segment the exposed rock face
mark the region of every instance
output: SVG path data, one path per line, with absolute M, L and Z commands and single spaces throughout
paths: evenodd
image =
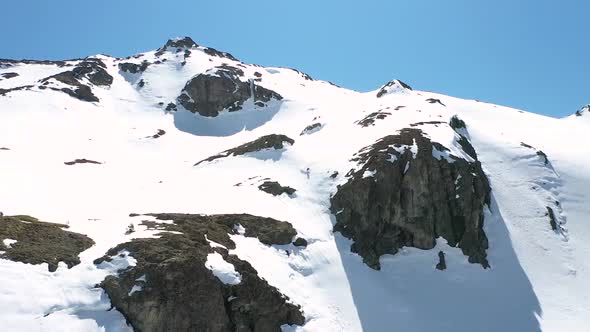
M 260 236 L 267 231 L 266 244 L 285 243 L 283 235 L 268 235 L 276 229 L 289 229 L 289 234 L 295 233 L 290 224 L 272 219 L 245 215 L 223 215 L 213 216 L 170 214 L 156 214 L 157 219 L 174 220 L 174 224 L 157 224 L 160 229 L 181 232 L 183 234 L 162 233 L 160 238 L 136 239 L 109 250 L 108 255 L 94 262 L 98 264 L 126 249 L 137 261 L 136 266 L 124 270 L 117 276 L 109 276 L 101 284 L 111 299 L 112 305 L 124 315 L 136 331 L 281 331 L 280 326 L 286 324 L 303 325 L 304 319 L 299 307 L 289 302 L 288 298 L 257 275 L 256 271 L 249 263 L 229 254 L 227 249 L 232 249 L 236 246 L 227 233 L 236 233 L 238 225 L 245 227 L 247 236 Z M 240 277 L 239 283 L 224 283 L 205 265 L 210 254 L 220 254 L 224 261 L 232 265 Z M 226 247 L 211 247 L 207 240 L 213 241 Z M 142 290 L 131 292 L 134 286 Z
M 466 125 L 464 121 L 460 119 L 457 115 L 454 115 L 451 119 L 449 123 L 450 127 L 457 131 L 457 130 L 462 129 L 466 129 Z
M 6 89 L 4 89 L 0 88 L 0 96 L 4 96 L 9 93 L 14 91 L 29 90 L 34 87 L 32 86 L 34 85 L 24 85 L 26 86 L 22 86 Z
M 71 70 L 59 73 L 55 75 L 42 79 L 43 86 L 47 86 L 50 82 L 50 79 L 54 79 L 64 84 L 72 86 L 73 88 L 52 88 L 50 89 L 62 91 L 73 97 L 83 101 L 94 102 L 98 102 L 99 100 L 93 93 L 90 87 L 82 82 L 84 79 L 96 86 L 108 86 L 112 84 L 114 78 L 105 70 L 106 66 L 100 59 L 87 59 L 79 63 Z
M 364 118 L 356 122 L 354 122 L 362 127 L 365 127 L 374 126 L 376 120 L 381 120 L 386 118 L 391 115 L 391 114 L 392 113 L 381 110 L 376 112 L 371 113 Z
M 126 62 L 127 63 L 120 63 L 119 62 L 118 67 L 121 71 L 131 73 L 133 74 L 140 73 L 144 72 L 150 65 L 150 64 L 146 59 L 139 64 Z
M 286 186 L 281 186 L 278 182 L 274 181 L 266 181 L 257 187 L 261 190 L 274 196 L 278 196 L 285 193 L 288 195 L 293 195 L 296 191 L 296 190 L 290 187 Z
M 447 106 L 443 103 L 442 103 L 440 99 L 430 98 L 429 98 L 425 100 L 431 104 L 433 104 L 437 103 L 441 105 L 446 107 Z
M 409 127 L 415 127 L 429 125 L 434 125 L 435 127 L 439 127 L 437 126 L 445 123 L 444 122 L 438 121 L 425 121 L 421 122 L 417 122 L 409 125 L 411 126 Z
M 547 215 L 549 218 L 551 228 L 555 231 L 558 230 L 558 226 L 555 214 L 553 209 L 552 208 L 547 206 Z
M 268 149 L 273 149 L 278 150 L 282 149 L 287 145 L 293 145 L 295 141 L 287 136 L 278 134 L 273 134 L 269 135 L 263 136 L 255 140 L 225 151 L 213 156 L 207 158 L 195 164 L 196 166 L 202 163 L 212 161 L 221 158 L 232 156 L 242 155 L 249 153 L 260 151 Z
M 403 245 L 431 250 L 435 245 L 435 238 L 444 237 L 451 246 L 459 246 L 472 263 L 480 263 L 484 268 L 489 266 L 486 257 L 487 239 L 483 229 L 484 205 L 489 204 L 490 196 L 489 183 L 478 161 L 470 161 L 450 154 L 448 149 L 424 136 L 419 129 L 404 128 L 398 134 L 384 137 L 371 146 L 362 149 L 353 159 L 360 166 L 347 174 L 348 182 L 340 186 L 331 200 L 331 209 L 337 218 L 334 229 L 354 241 L 351 249 L 362 256 L 366 264 L 375 269 L 380 269 L 379 256 L 386 254 L 395 254 Z
M 214 117 L 224 110 L 232 112 L 241 110 L 245 101 L 252 98 L 255 104 L 260 107 L 264 107 L 266 103 L 272 100 L 283 100 L 282 96 L 275 92 L 258 85 L 251 81 L 241 79 L 244 75 L 242 70 L 233 66 L 224 65 L 198 75 L 189 80 L 186 84 L 177 100 L 183 107 L 191 112 L 199 114 L 203 116 Z
M 19 74 L 17 73 L 11 72 L 6 73 L 0 74 L 0 78 L 1 77 L 5 79 L 8 79 L 13 78 L 19 76 Z
M 225 58 L 235 61 L 239 61 L 239 60 L 229 53 L 216 50 L 216 49 L 209 47 L 207 47 L 203 49 L 204 52 L 209 55 L 218 57 Z
M 69 165 L 69 166 L 77 164 L 103 164 L 100 162 L 83 158 L 81 159 L 76 159 L 72 161 L 66 162 L 64 162 L 65 165 Z
M 49 272 L 54 272 L 57 268 L 59 262 L 63 262 L 70 268 L 80 263 L 79 253 L 89 248 L 94 245 L 94 241 L 84 235 L 63 230 L 68 225 L 42 222 L 35 218 L 28 216 L 0 216 L 0 251 L 4 251 L 0 258 L 31 264 L 37 264 L 48 263 Z M 1 241 L 5 239 L 17 240 L 14 244 L 7 246 Z

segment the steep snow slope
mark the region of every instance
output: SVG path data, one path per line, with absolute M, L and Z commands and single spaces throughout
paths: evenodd
M 252 265 L 264 279 L 302 307 L 306 320 L 305 326 L 283 326 L 284 331 L 585 331 L 590 321 L 589 260 L 590 208 L 586 203 L 590 197 L 590 148 L 587 144 L 590 125 L 585 116 L 555 119 L 484 103 L 413 90 L 397 80 L 371 93 L 349 91 L 286 68 L 268 68 L 243 64 L 233 58 L 197 45 L 173 46 L 125 59 L 98 56 L 114 80 L 108 87 L 90 85 L 99 102 L 80 101 L 63 92 L 40 88 L 40 80 L 70 68 L 52 64 L 18 63 L 0 66 L 0 73 L 16 72 L 19 76 L 0 81 L 0 89 L 33 86 L 0 95 L 0 149 L 0 192 L 0 208 L 5 215 L 28 214 L 44 220 L 68 223 L 72 231 L 88 234 L 97 244 L 81 254 L 81 264 L 67 270 L 64 264 L 52 274 L 46 268 L 0 259 L 0 320 L 7 331 L 130 331 L 122 315 L 111 309 L 107 295 L 93 286 L 122 266 L 134 266 L 134 257 L 128 256 L 97 266 L 92 262 L 112 247 L 133 238 L 158 236 L 138 223 L 147 218 L 129 217 L 130 213 L 167 212 L 214 214 L 223 213 L 247 213 L 288 221 L 309 244 L 304 250 L 287 246 L 268 246 L 240 234 L 230 235 L 237 247 L 229 251 Z M 432 251 L 406 247 L 398 253 L 381 257 L 381 271 L 370 269 L 350 248 L 352 241 L 333 231 L 335 217 L 330 212 L 330 197 L 346 180 L 344 176 L 355 164 L 350 159 L 357 151 L 383 137 L 413 125 L 457 155 L 468 159 L 456 144 L 456 132 L 446 125 L 455 114 L 466 122 L 468 134 L 491 182 L 492 200 L 483 225 L 489 241 L 488 257 L 491 269 L 469 263 L 459 248 L 449 247 L 441 237 Z M 169 103 L 174 103 L 188 80 L 203 72 L 216 73 L 223 64 L 240 68 L 244 77 L 280 94 L 284 99 L 261 108 L 248 99 L 241 110 L 207 118 L 178 106 L 176 111 L 164 110 Z M 224 158 L 194 166 L 199 161 L 267 134 L 284 134 L 296 143 L 283 149 Z M 265 177 L 297 189 L 295 195 L 272 196 L 257 189 Z M 134 63 L 140 66 L 144 60 L 151 64 L 135 74 L 121 69 L 120 63 Z M 440 250 L 446 253 L 447 270 L 435 270 Z M 554 211 L 559 229 L 552 231 L 547 206 Z M 63 164 L 83 157 L 102 164 Z M 129 224 L 134 224 L 135 233 L 125 234 Z M 316 124 L 315 129 L 300 135 L 306 127 Z

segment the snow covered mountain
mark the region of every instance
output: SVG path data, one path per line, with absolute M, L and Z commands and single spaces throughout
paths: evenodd
M 204 47 L 187 37 L 170 40 L 160 49 L 121 59 L 103 55 L 67 61 L 0 60 L 0 225 L 0 319 L 3 331 L 360 331 L 588 331 L 590 320 L 590 107 L 586 106 L 568 118 L 556 119 L 496 105 L 416 90 L 396 79 L 367 94 L 348 90 L 291 69 L 245 64 L 227 53 Z

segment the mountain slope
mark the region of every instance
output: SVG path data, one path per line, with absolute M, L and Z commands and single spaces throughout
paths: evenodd
M 414 90 L 403 82 L 395 80 L 372 92 L 362 93 L 337 87 L 294 70 L 245 64 L 226 53 L 197 45 L 189 38 L 169 40 L 162 48 L 123 59 L 102 56 L 62 62 L 0 61 L 0 149 L 0 208 L 5 215 L 28 215 L 69 225 L 69 230 L 88 235 L 96 244 L 80 254 L 80 264 L 69 269 L 63 264 L 53 273 L 44 265 L 31 265 L 0 258 L 0 318 L 8 331 L 130 331 L 121 312 L 109 309 L 112 302 L 102 289 L 93 287 L 121 268 L 141 268 L 143 259 L 123 251 L 110 262 L 94 263 L 110 249 L 138 238 L 162 238 L 160 223 L 173 224 L 173 219 L 159 219 L 146 213 L 180 213 L 221 215 L 245 213 L 290 223 L 296 233 L 292 243 L 264 242 L 262 235 L 247 236 L 254 226 L 234 227 L 223 235 L 235 244 L 235 248 L 205 232 L 208 249 L 224 257 L 205 263 L 218 280 L 237 280 L 239 260 L 249 263 L 260 278 L 289 298 L 284 302 L 300 307 L 306 322 L 301 325 L 282 325 L 283 331 L 504 331 L 583 331 L 590 322 L 590 293 L 584 285 L 590 280 L 588 254 L 590 181 L 587 115 L 555 119 L 490 104 Z M 399 176 L 412 190 L 425 176 L 413 176 L 420 166 L 417 155 L 445 169 L 455 163 L 480 164 L 492 190 L 488 202 L 480 206 L 487 245 L 485 252 L 489 267 L 471 261 L 463 246 L 448 246 L 460 239 L 435 231 L 409 231 L 403 246 L 378 251 L 378 270 L 350 248 L 360 238 L 334 228 L 340 211 L 332 211 L 331 198 L 348 183 L 350 170 L 359 170 L 358 154 L 388 135 L 395 135 L 405 128 L 415 129 L 438 146 L 425 154 L 416 144 L 387 145 L 388 153 L 404 160 Z M 374 186 L 390 168 L 386 162 L 361 174 L 362 186 Z M 269 180 L 297 191 L 274 196 L 258 188 Z M 417 220 L 440 205 L 403 205 Z M 150 275 L 145 275 L 143 287 L 128 289 L 130 299 L 149 295 Z M 376 220 L 382 240 L 390 228 L 381 213 Z M 445 201 L 454 199 L 461 180 L 456 176 L 445 181 L 456 184 Z M 227 297 L 221 300 L 227 308 L 241 301 Z M 280 143 L 258 139 L 272 134 L 278 135 Z M 443 252 L 446 269 L 438 270 L 439 252 Z M 306 246 L 294 245 L 295 236 L 306 240 Z M 461 141 L 462 136 L 474 150 L 477 159 Z M 451 126 L 453 119 L 462 120 L 466 126 Z M 78 159 L 92 162 L 67 164 Z M 449 215 L 456 220 L 455 207 Z

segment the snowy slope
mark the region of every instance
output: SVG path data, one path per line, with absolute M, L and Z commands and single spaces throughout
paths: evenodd
M 265 280 L 302 306 L 307 324 L 283 329 L 298 331 L 587 331 L 590 321 L 590 241 L 590 205 L 590 149 L 589 142 L 590 114 L 556 119 L 499 106 L 410 89 L 397 81 L 378 90 L 364 93 L 344 89 L 285 68 L 265 68 L 206 53 L 204 47 L 193 47 L 189 58 L 172 49 L 147 52 L 126 60 L 99 55 L 113 81 L 109 87 L 91 87 L 100 102 L 83 102 L 57 90 L 39 89 L 39 80 L 67 69 L 54 64 L 22 63 L 0 67 L 0 73 L 18 73 L 17 77 L 0 80 L 0 90 L 32 85 L 30 89 L 12 91 L 0 97 L 0 149 L 0 185 L 0 210 L 6 215 L 28 214 L 44 220 L 68 223 L 71 230 L 90 236 L 97 244 L 81 254 L 81 264 L 69 269 L 64 265 L 52 274 L 43 266 L 0 260 L 0 317 L 5 331 L 130 331 L 121 313 L 107 310 L 111 303 L 103 291 L 92 287 L 121 266 L 134 265 L 132 256 L 97 266 L 92 263 L 110 248 L 131 238 L 155 236 L 129 213 L 168 212 L 213 214 L 222 213 L 247 213 L 289 221 L 310 244 L 288 256 L 280 246 L 265 246 L 256 239 L 232 234 L 237 249 L 230 251 L 251 264 Z M 459 248 L 450 248 L 442 238 L 433 250 L 406 248 L 398 254 L 381 257 L 381 271 L 370 269 L 350 249 L 351 241 L 332 231 L 335 217 L 330 213 L 330 197 L 354 165 L 350 160 L 353 154 L 384 136 L 419 122 L 440 121 L 447 124 L 455 114 L 466 122 L 469 135 L 491 183 L 493 199 L 485 218 L 485 231 L 489 239 L 488 257 L 492 269 L 469 263 Z M 284 99 L 263 111 L 246 102 L 243 110 L 209 118 L 181 109 L 169 113 L 163 108 L 177 97 L 188 79 L 224 64 L 239 66 L 247 78 L 262 74 L 261 86 L 280 93 Z M 196 162 L 267 134 L 285 134 L 297 142 L 280 152 L 229 157 L 193 166 Z M 456 133 L 447 126 L 427 124 L 419 126 L 429 137 L 459 154 L 453 144 Z M 265 177 L 297 189 L 294 197 L 268 195 L 257 188 Z M 145 60 L 152 63 L 143 73 L 122 72 L 117 65 L 124 62 L 140 63 Z M 377 111 L 392 113 L 366 127 L 357 123 Z M 439 248 L 447 252 L 447 271 L 435 270 Z M 560 228 L 554 232 L 548 223 L 547 206 L 555 210 Z M 64 162 L 84 157 L 103 163 L 66 166 Z M 319 122 L 319 129 L 300 135 L 306 127 Z M 124 234 L 130 222 L 135 224 L 136 233 Z M 222 264 L 224 275 L 236 273 Z M 163 129 L 166 135 L 150 137 Z M 541 149 L 548 161 L 536 153 Z M 341 176 L 329 178 L 336 170 Z

